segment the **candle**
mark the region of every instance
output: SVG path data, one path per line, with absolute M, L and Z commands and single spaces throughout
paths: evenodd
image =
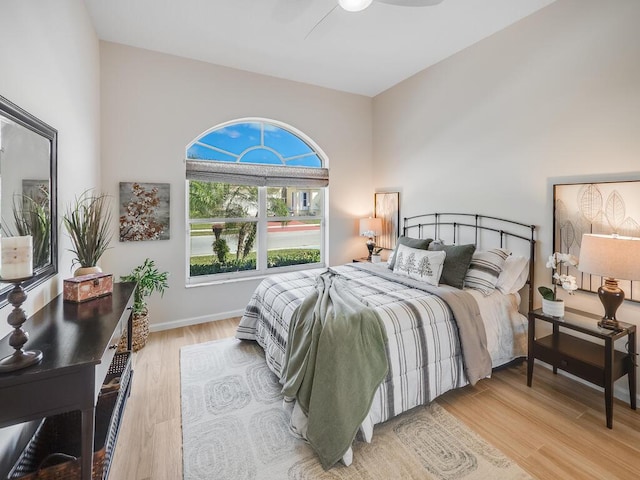
M 2 238 L 1 243 L 1 266 L 2 264 L 1 274 L 2 280 L 8 280 L 31 277 L 33 275 L 32 250 L 32 236 L 23 236 L 21 237 L 10 237 Z

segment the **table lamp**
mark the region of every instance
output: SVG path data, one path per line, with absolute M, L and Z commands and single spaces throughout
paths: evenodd
M 7 298 L 14 308 L 8 315 L 7 321 L 13 329 L 9 337 L 9 345 L 15 350 L 12 354 L 0 359 L 0 373 L 9 372 L 25 368 L 41 361 L 43 357 L 42 351 L 36 350 L 25 351 L 23 347 L 28 340 L 30 335 L 21 327 L 27 319 L 25 311 L 20 307 L 28 297 L 21 283 L 33 278 L 33 241 L 32 236 L 2 238 L 0 245 L 0 256 L 1 264 L 0 281 L 11 283 L 15 286 L 9 293 Z
M 371 257 L 375 246 L 375 237 L 380 235 L 382 232 L 382 220 L 379 218 L 374 218 L 370 217 L 360 219 L 359 224 L 359 228 L 360 236 L 365 236 L 369 237 L 366 243 L 368 250 L 368 255 L 367 260 L 371 261 Z
M 619 327 L 616 317 L 616 311 L 623 301 L 625 297 L 624 291 L 618 287 L 618 280 L 640 280 L 640 238 L 619 236 L 615 234 L 610 235 L 583 234 L 578 269 L 583 272 L 603 277 L 604 283 L 598 290 L 598 295 L 604 307 L 604 315 L 598 325 L 604 328 L 615 329 Z

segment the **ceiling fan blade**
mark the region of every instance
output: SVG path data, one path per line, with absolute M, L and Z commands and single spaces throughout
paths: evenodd
M 375 1 L 392 5 L 399 6 L 415 7 L 430 6 L 436 5 L 442 2 L 444 0 L 375 0 Z
M 321 23 L 335 10 L 339 7 L 337 3 L 333 8 L 326 13 L 311 29 L 304 38 L 306 40 Z

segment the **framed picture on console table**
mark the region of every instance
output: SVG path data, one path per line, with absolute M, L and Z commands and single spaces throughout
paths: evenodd
M 570 253 L 579 258 L 582 235 L 588 233 L 609 235 L 615 233 L 624 236 L 640 237 L 640 179 L 631 181 L 588 183 L 557 184 L 553 185 L 554 204 L 554 220 L 553 243 L 555 252 Z M 579 289 L 595 293 L 603 282 L 602 277 L 581 272 L 575 267 L 566 267 L 562 273 L 575 275 Z M 640 302 L 640 281 L 619 280 L 620 287 L 625 293 L 627 300 Z
M 382 219 L 382 234 L 376 238 L 376 245 L 381 248 L 390 249 L 395 248 L 396 242 L 399 235 L 400 220 L 399 213 L 399 192 L 379 192 L 374 194 L 374 216 Z

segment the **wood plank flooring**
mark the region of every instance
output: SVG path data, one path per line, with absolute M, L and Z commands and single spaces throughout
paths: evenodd
M 526 387 L 526 362 L 494 372 L 492 378 L 483 380 L 474 386 L 447 393 L 438 399 L 439 403 L 477 433 L 515 461 L 535 478 L 549 480 L 568 479 L 635 480 L 640 478 L 640 410 L 634 411 L 617 399 L 614 404 L 613 430 L 606 429 L 603 393 L 536 365 L 532 388 Z M 111 480 L 176 480 L 182 478 L 182 461 L 179 350 L 182 346 L 233 336 L 239 318 L 225 320 L 151 334 L 145 348 L 135 354 L 132 392 L 127 405 L 110 472 Z

